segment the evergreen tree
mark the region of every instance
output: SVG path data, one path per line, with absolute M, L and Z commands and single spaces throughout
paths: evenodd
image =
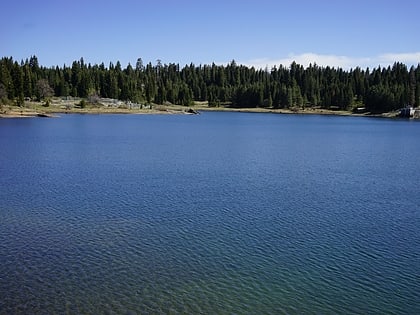
M 93 93 L 98 96 L 139 102 L 143 101 L 161 103 L 168 101 L 174 104 L 192 104 L 194 100 L 207 101 L 210 106 L 230 105 L 236 107 L 271 107 L 275 108 L 317 106 L 352 110 L 352 106 L 365 106 L 368 110 L 379 112 L 397 109 L 408 104 L 420 106 L 420 65 L 407 69 L 406 65 L 398 63 L 386 68 L 381 67 L 363 70 L 358 67 L 349 71 L 328 67 L 320 67 L 314 64 L 306 68 L 294 62 L 288 68 L 281 65 L 270 69 L 257 69 L 240 65 L 233 60 L 225 66 L 212 64 L 196 66 L 192 63 L 181 68 L 178 64 L 163 64 L 159 59 L 154 67 L 151 63 L 144 66 L 141 57 L 137 59 L 135 70 L 129 63 L 124 69 L 119 61 L 106 67 L 103 63 L 96 65 L 86 64 L 82 57 L 69 66 L 47 68 L 40 66 L 36 55 L 18 63 L 10 57 L 0 58 L 0 82 L 2 89 L 1 98 L 19 101 L 25 97 L 40 96 L 38 82 L 45 80 L 57 96 L 71 96 L 87 97 Z

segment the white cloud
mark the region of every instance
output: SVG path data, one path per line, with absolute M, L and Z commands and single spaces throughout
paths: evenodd
M 417 65 L 420 61 L 420 52 L 415 52 L 413 53 L 391 53 L 380 55 L 378 59 L 380 59 L 382 62 L 391 64 L 397 61 L 404 63 L 408 65 Z
M 328 55 L 312 53 L 292 54 L 284 58 L 274 59 L 264 58 L 256 59 L 237 63 L 264 69 L 266 66 L 269 69 L 274 66 L 282 65 L 288 68 L 293 61 L 305 67 L 315 63 L 319 66 L 325 67 L 327 66 L 346 69 L 359 67 L 363 69 L 368 67 L 372 68 L 380 66 L 385 67 L 391 65 L 395 62 L 401 62 L 407 64 L 407 66 L 416 65 L 420 63 L 420 52 L 416 52 L 412 53 L 389 53 L 371 57 L 352 57 L 340 55 Z

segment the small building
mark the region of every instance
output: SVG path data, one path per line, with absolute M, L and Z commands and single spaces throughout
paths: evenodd
M 408 118 L 413 117 L 415 113 L 415 109 L 411 106 L 407 106 L 403 108 L 400 111 L 400 117 Z

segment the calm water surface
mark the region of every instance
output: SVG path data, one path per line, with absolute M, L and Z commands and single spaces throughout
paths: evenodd
M 64 115 L 58 119 L 0 119 L 0 314 L 164 314 L 168 313 L 215 314 L 420 314 L 420 123 L 412 121 L 342 117 L 231 113 L 204 113 L 198 116 L 166 115 Z

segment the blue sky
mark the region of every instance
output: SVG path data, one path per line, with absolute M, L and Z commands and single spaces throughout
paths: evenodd
M 128 63 L 135 65 L 137 58 L 141 57 L 145 63 L 155 63 L 158 58 L 164 63 L 195 64 L 225 64 L 234 59 L 237 63 L 251 66 L 262 67 L 282 64 L 288 67 L 293 60 L 304 65 L 315 62 L 319 65 L 348 68 L 357 66 L 366 67 L 386 66 L 398 60 L 409 65 L 420 63 L 420 1 L 414 0 L 387 1 L 369 0 L 342 1 L 338 0 L 289 1 L 273 0 L 248 1 L 224 0 L 203 1 L 181 0 L 168 1 L 160 0 L 146 1 L 121 0 L 117 1 L 23 0 L 6 0 L 1 4 L 2 16 L 0 20 L 0 56 L 10 56 L 19 61 L 36 54 L 41 65 L 50 66 L 68 64 L 83 57 L 89 63 L 106 63 L 120 61 L 124 68 Z

